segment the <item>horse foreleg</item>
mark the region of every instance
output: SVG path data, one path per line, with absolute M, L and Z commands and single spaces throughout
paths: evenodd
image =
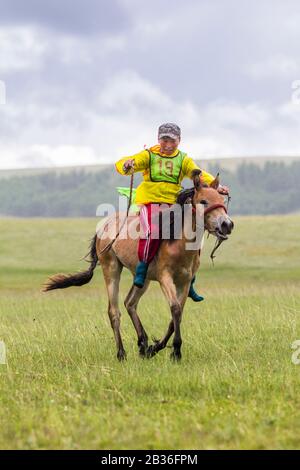
M 121 315 L 118 304 L 119 284 L 122 268 L 122 266 L 114 255 L 111 252 L 102 257 L 101 262 L 109 300 L 108 309 L 108 313 L 110 320 L 111 326 L 113 330 L 115 338 L 117 350 L 117 357 L 120 361 L 126 359 L 126 353 L 123 346 L 120 330 L 120 319 Z
M 146 353 L 148 346 L 148 337 L 146 332 L 144 329 L 139 317 L 137 313 L 137 309 L 138 303 L 140 299 L 147 289 L 149 285 L 150 281 L 146 281 L 143 288 L 137 288 L 136 286 L 132 286 L 124 302 L 126 308 L 129 314 L 137 334 L 138 338 L 138 342 L 139 352 L 142 357 L 144 357 Z
M 169 324 L 168 329 L 165 335 L 161 340 L 157 341 L 154 345 L 150 345 L 147 351 L 147 356 L 152 357 L 161 350 L 165 348 L 166 347 L 169 340 L 174 332 L 174 323 L 173 318 Z M 189 288 L 188 284 L 182 291 L 179 296 L 179 301 L 181 306 L 182 312 L 187 298 Z
M 170 307 L 172 318 L 174 332 L 173 347 L 173 351 L 170 357 L 175 360 L 181 360 L 181 350 L 182 340 L 181 335 L 180 326 L 182 315 L 182 307 L 180 302 L 175 284 L 171 275 L 169 272 L 167 272 L 162 274 L 160 281 L 160 284 L 163 292 L 168 301 Z M 172 328 L 170 323 L 167 334 L 165 338 L 169 339 L 172 334 Z

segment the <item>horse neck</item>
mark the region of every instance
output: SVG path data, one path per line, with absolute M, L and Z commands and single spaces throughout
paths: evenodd
M 189 241 L 193 239 L 195 236 L 196 226 L 196 222 L 192 205 L 190 204 L 184 212 L 183 223 L 183 231 L 182 235 L 185 240 L 185 241 Z
M 188 209 L 183 212 L 182 217 L 183 215 L 183 220 L 180 238 L 175 241 L 179 246 L 180 250 L 185 252 L 185 257 L 188 258 L 190 257 L 192 259 L 196 253 L 198 253 L 200 246 L 193 248 L 195 249 L 190 249 L 196 238 L 195 236 L 196 230 L 196 221 L 191 204 Z M 192 223 L 190 222 L 192 218 Z M 202 241 L 202 236 L 201 239 Z

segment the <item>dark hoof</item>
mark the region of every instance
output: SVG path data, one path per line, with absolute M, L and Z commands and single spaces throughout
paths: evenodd
M 147 353 L 148 347 L 142 347 L 144 348 L 139 348 L 139 353 L 140 357 L 144 359 L 146 356 L 147 358 Z
M 117 355 L 117 359 L 121 362 L 125 360 L 126 360 L 126 352 L 123 350 L 119 350 L 121 351 L 118 351 Z
M 180 351 L 174 352 L 176 351 L 173 351 L 170 356 L 170 359 L 174 362 L 178 362 L 180 361 L 182 356 L 181 357 L 181 353 Z
M 143 342 L 139 344 L 139 341 L 138 344 L 139 350 L 139 354 L 143 359 L 147 354 L 148 346 L 148 342 L 146 341 L 144 342 Z
M 151 345 L 147 348 L 146 355 L 146 356 L 148 359 L 151 358 L 156 355 L 157 351 L 155 347 L 155 345 Z

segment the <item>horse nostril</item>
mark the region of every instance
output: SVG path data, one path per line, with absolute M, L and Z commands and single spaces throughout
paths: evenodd
M 226 235 L 228 232 L 228 227 L 229 229 L 227 222 L 228 221 L 223 221 L 221 224 L 221 230 L 224 235 Z
M 233 226 L 233 222 L 230 220 L 224 220 L 221 224 L 221 230 L 224 235 L 230 234 L 232 230 Z

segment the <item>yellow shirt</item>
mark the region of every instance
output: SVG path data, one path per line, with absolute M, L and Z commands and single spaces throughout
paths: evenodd
M 191 174 L 194 169 L 200 169 L 193 160 L 192 158 L 185 156 L 183 160 L 178 184 L 163 182 L 154 182 L 150 180 L 149 161 L 149 153 L 146 149 L 134 155 L 122 158 L 115 165 L 118 172 L 123 175 L 127 175 L 122 168 L 126 160 L 130 159 L 134 160 L 134 172 L 143 171 L 143 177 L 144 181 L 137 187 L 136 194 L 136 204 L 159 203 L 165 203 L 174 204 L 178 193 L 182 188 L 180 182 L 186 177 L 191 178 Z M 163 157 L 175 157 L 178 153 L 178 149 L 171 155 L 166 155 L 160 152 L 160 145 L 156 145 L 150 148 L 151 152 L 159 155 Z M 202 170 L 202 176 L 201 178 L 203 182 L 209 184 L 214 180 L 214 176 Z

